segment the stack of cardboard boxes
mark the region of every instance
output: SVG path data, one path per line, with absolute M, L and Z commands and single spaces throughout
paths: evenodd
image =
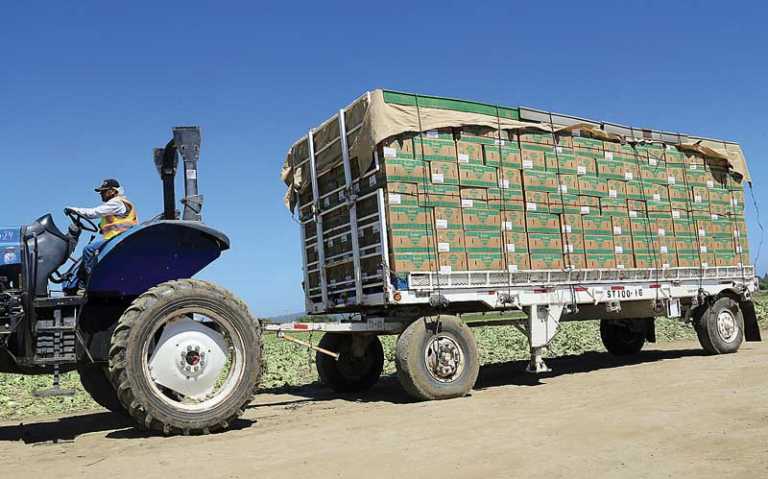
M 378 152 L 383 161 L 387 191 L 392 270 L 396 272 L 427 271 L 469 271 L 586 268 L 658 268 L 735 265 L 748 263 L 744 236 L 743 189 L 737 181 L 699 156 L 681 152 L 674 147 L 651 143 L 632 145 L 579 136 L 579 131 L 563 135 L 523 130 L 518 132 L 468 127 L 430 131 L 419 135 L 402 135 L 382 144 Z
M 743 208 L 743 186 L 712 160 L 657 143 L 624 144 L 587 137 L 578 131 L 556 134 L 532 130 L 504 131 L 481 127 L 464 127 L 401 135 L 380 144 L 378 154 L 384 166 L 390 234 L 390 266 L 394 272 L 431 271 L 478 271 L 604 268 L 651 268 L 732 266 L 748 263 Z

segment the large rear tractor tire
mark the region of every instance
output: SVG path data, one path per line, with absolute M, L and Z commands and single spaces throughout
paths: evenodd
M 126 411 L 121 403 L 113 386 L 108 377 L 108 371 L 106 366 L 95 364 L 79 365 L 77 369 L 81 384 L 85 390 L 96 403 L 112 412 L 125 415 Z
M 368 390 L 377 382 L 383 370 L 384 354 L 382 345 L 378 337 L 348 334 L 326 333 L 322 338 L 319 344 L 320 347 L 340 354 L 338 360 L 319 351 L 316 356 L 316 365 L 321 382 L 338 393 L 354 393 Z
M 113 334 L 109 355 L 109 375 L 121 402 L 131 416 L 144 428 L 170 434 L 198 434 L 226 428 L 242 414 L 255 393 L 262 371 L 261 361 L 262 347 L 260 323 L 252 317 L 247 306 L 225 289 L 203 281 L 185 279 L 162 283 L 138 297 L 122 315 Z
M 744 318 L 738 303 L 729 297 L 723 296 L 709 305 L 700 306 L 694 313 L 693 322 L 699 341 L 703 349 L 709 354 L 719 354 L 736 353 L 744 339 Z
M 411 323 L 399 337 L 396 346 L 396 363 L 399 380 L 408 394 L 416 399 L 427 400 L 445 399 L 465 396 L 473 387 L 478 377 L 480 361 L 475 338 L 468 326 L 454 317 L 443 317 L 438 319 L 420 319 Z
M 604 346 L 609 353 L 615 356 L 627 356 L 636 354 L 640 352 L 645 343 L 647 335 L 646 325 L 638 320 L 602 320 L 600 323 L 600 334 Z

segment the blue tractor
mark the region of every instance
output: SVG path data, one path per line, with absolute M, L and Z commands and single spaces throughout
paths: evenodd
M 82 231 L 97 232 L 97 225 L 75 213 L 68 213 L 71 223 L 66 233 L 59 230 L 50 213 L 20 227 L 0 230 L 0 373 L 53 374 L 53 388 L 35 393 L 44 396 L 73 394 L 60 388 L 59 373 L 77 369 L 83 386 L 101 406 L 132 417 L 143 427 L 169 434 L 205 433 L 228 427 L 254 397 L 261 373 L 261 328 L 244 303 L 228 291 L 216 285 L 191 278 L 229 248 L 229 239 L 222 233 L 201 223 L 202 196 L 197 193 L 197 163 L 199 158 L 200 130 L 196 127 L 175 127 L 172 139 L 164 148 L 154 149 L 154 160 L 163 183 L 164 211 L 154 219 L 134 227 L 108 242 L 101 250 L 84 295 L 52 290 L 51 284 L 67 284 L 78 272 L 78 262 L 73 256 Z M 183 159 L 185 182 L 182 215 L 176 211 L 174 184 L 179 156 Z

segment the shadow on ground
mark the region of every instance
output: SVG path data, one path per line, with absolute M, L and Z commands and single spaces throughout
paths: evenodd
M 701 349 L 685 349 L 683 350 L 654 350 L 644 351 L 634 356 L 622 358 L 613 356 L 605 352 L 586 352 L 581 354 L 563 356 L 545 360 L 553 372 L 536 375 L 525 372 L 527 361 L 522 360 L 482 365 L 474 390 L 482 390 L 495 387 L 514 385 L 521 386 L 536 386 L 545 384 L 546 379 L 560 376 L 646 363 L 704 355 Z M 407 395 L 400 386 L 396 375 L 385 376 L 370 390 L 361 394 L 336 394 L 318 383 L 296 386 L 288 386 L 263 390 L 262 392 L 280 395 L 300 396 L 298 399 L 277 399 L 273 401 L 258 401 L 249 408 L 261 408 L 279 406 L 298 408 L 305 404 L 313 402 L 340 399 L 358 402 L 387 402 L 395 404 L 411 403 L 416 401 Z
M 526 361 L 512 361 L 481 366 L 480 374 L 474 389 L 479 390 L 511 385 L 524 386 L 536 386 L 544 384 L 547 378 L 613 368 L 704 355 L 700 349 L 679 350 L 650 350 L 631 357 L 618 358 L 603 352 L 591 352 L 548 359 L 547 362 L 552 372 L 537 376 L 525 373 Z M 107 432 L 106 437 L 116 439 L 143 438 L 163 435 L 135 427 L 132 420 L 122 415 L 106 412 L 91 413 L 39 422 L 32 422 L 0 427 L 0 441 L 22 441 L 27 444 L 64 443 L 74 441 L 78 436 L 98 432 Z M 255 409 L 272 407 L 299 408 L 310 403 L 334 400 L 344 400 L 358 402 L 383 402 L 398 404 L 415 402 L 401 388 L 395 375 L 383 376 L 375 387 L 363 394 L 337 394 L 317 383 L 300 386 L 289 386 L 262 390 L 263 393 L 281 396 L 288 395 L 293 397 L 288 399 L 258 400 L 248 408 Z M 240 419 L 231 425 L 229 430 L 249 428 L 255 421 Z

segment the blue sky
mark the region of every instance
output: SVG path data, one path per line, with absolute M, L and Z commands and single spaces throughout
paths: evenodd
M 764 155 L 768 148 L 768 62 L 766 58 L 768 6 L 761 2 L 545 2 L 443 2 L 301 2 L 92 2 L 5 2 L 0 11 L 0 161 L 4 172 L 2 225 L 25 224 L 46 211 L 54 211 L 62 228 L 67 224 L 60 210 L 66 205 L 93 206 L 98 199 L 92 188 L 106 177 L 120 178 L 144 219 L 162 211 L 161 184 L 152 164 L 151 148 L 165 144 L 174 125 L 199 124 L 204 130 L 199 186 L 206 199 L 204 219 L 230 236 L 234 248 L 201 274 L 234 290 L 261 316 L 302 311 L 299 232 L 282 203 L 284 189 L 277 175 L 286 150 L 295 139 L 367 90 L 380 87 L 515 106 L 524 105 L 632 125 L 740 141 L 749 160 L 764 221 L 768 225 L 768 191 L 759 187 L 768 173 Z M 753 254 L 760 238 L 754 208 L 747 206 Z M 767 253 L 758 264 L 765 271 Z

